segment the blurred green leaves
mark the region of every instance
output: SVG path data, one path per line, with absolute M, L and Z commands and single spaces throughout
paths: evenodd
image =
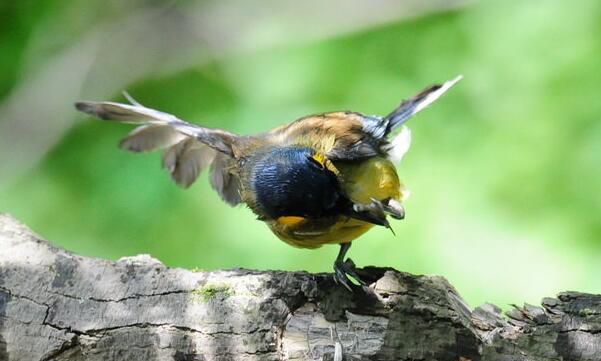
M 175 65 L 151 74 L 142 71 L 125 87 L 137 100 L 149 106 L 171 112 L 189 120 L 242 133 L 259 132 L 310 113 L 344 109 L 382 115 L 426 85 L 462 74 L 466 77 L 456 88 L 411 122 L 414 144 L 398 171 L 413 194 L 406 204 L 407 219 L 393 225 L 398 237 L 378 228 L 356 241 L 349 255 L 360 265 L 392 266 L 409 272 L 445 275 L 473 306 L 488 300 L 499 304 L 532 302 L 566 289 L 601 293 L 601 191 L 601 103 L 599 99 L 601 36 L 601 2 L 589 0 L 573 2 L 541 1 L 486 1 L 448 11 L 388 21 L 306 41 L 264 42 L 255 48 L 251 42 L 222 44 L 229 51 L 219 54 L 204 41 L 181 43 L 196 47 L 184 53 L 160 54 Z M 313 251 L 294 249 L 277 240 L 247 209 L 225 206 L 211 189 L 204 174 L 188 191 L 176 188 L 161 169 L 159 154 L 129 154 L 116 149 L 117 142 L 131 128 L 93 121 L 71 111 L 72 125 L 34 166 L 0 189 L 0 210 L 11 213 L 57 244 L 84 255 L 114 258 L 148 252 L 169 265 L 209 269 L 235 267 L 320 271 L 329 271 L 338 247 L 326 247 Z M 2 5 L 2 15 L 12 20 L 2 25 L 0 48 L 2 53 L 0 78 L 1 112 L 22 80 L 35 75 L 59 50 L 76 44 L 92 32 L 102 32 L 106 22 L 154 4 L 140 2 L 129 6 L 93 1 L 69 7 L 59 2 L 47 2 L 33 10 L 25 3 Z M 117 55 L 102 51 L 91 66 L 80 92 L 99 95 L 104 84 L 118 84 L 121 76 L 140 66 L 147 70 L 153 67 Z M 252 35 L 264 39 L 287 23 L 273 13 L 274 21 Z M 206 7 L 190 2 L 165 8 L 167 12 L 203 11 Z M 133 53 L 143 51 L 148 39 L 126 47 Z M 306 19 L 313 35 L 322 23 Z M 31 140 L 4 136 L 5 142 L 25 143 Z M 47 125 L 39 118 L 39 133 Z M 57 83 L 53 91 L 61 92 L 63 84 Z M 110 89 L 116 100 L 120 89 Z M 210 35 L 219 43 L 219 33 Z M 164 48 L 177 49 L 176 42 Z M 296 34 L 283 28 L 282 34 Z

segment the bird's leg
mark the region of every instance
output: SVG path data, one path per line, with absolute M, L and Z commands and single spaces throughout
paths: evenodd
M 365 282 L 360 278 L 356 271 L 356 267 L 354 263 L 350 258 L 344 259 L 347 252 L 351 245 L 351 242 L 340 244 L 340 249 L 337 257 L 334 264 L 334 279 L 336 282 L 341 284 L 350 291 L 352 291 L 351 285 L 353 285 L 352 281 L 350 280 L 348 276 L 352 277 L 354 279 L 362 285 L 365 286 Z

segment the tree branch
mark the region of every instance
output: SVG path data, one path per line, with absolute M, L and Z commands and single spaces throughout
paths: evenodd
M 390 269 L 369 267 L 361 271 L 374 281 L 367 290 L 351 293 L 334 283 L 331 275 L 301 272 L 255 271 L 242 269 L 206 272 L 169 268 L 147 255 L 123 258 L 115 262 L 78 256 L 50 245 L 8 215 L 0 215 L 0 360 L 320 360 L 599 360 L 601 356 L 601 296 L 571 292 L 562 293 L 556 298 L 545 298 L 541 307 L 529 305 L 511 310 L 505 318 L 494 305 L 484 305 L 472 311 L 444 278 L 435 276 L 416 276 Z

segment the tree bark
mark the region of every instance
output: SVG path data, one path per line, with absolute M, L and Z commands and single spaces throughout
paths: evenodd
M 488 304 L 471 310 L 443 277 L 412 275 L 387 268 L 366 267 L 361 274 L 372 281 L 369 287 L 350 292 L 334 283 L 331 274 L 311 274 L 304 272 L 258 271 L 242 269 L 202 272 L 166 267 L 148 255 L 123 258 L 115 262 L 75 255 L 50 245 L 8 215 L 0 215 L 0 360 L 287 360 L 601 360 L 601 296 L 574 292 L 561 293 L 557 298 L 544 298 L 541 307 L 529 305 L 514 308 L 504 316 L 496 306 Z

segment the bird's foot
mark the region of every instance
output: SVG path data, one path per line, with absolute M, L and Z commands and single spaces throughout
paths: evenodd
M 353 291 L 352 287 L 358 287 L 350 280 L 349 276 L 353 279 L 357 281 L 361 286 L 366 286 L 366 283 L 362 280 L 357 272 L 356 267 L 353 261 L 349 257 L 344 261 L 336 261 L 334 264 L 334 278 L 335 282 L 341 284 L 347 289 L 352 292 Z

